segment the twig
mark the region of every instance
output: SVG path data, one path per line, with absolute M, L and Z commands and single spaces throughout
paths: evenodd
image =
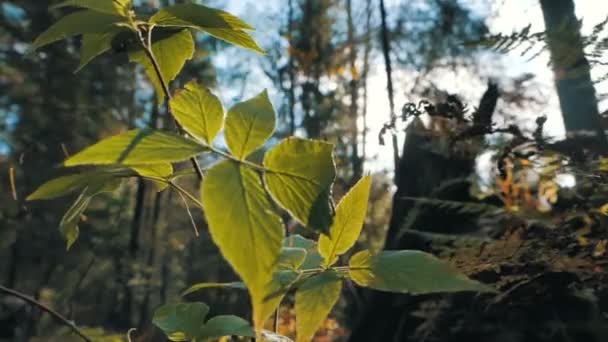
M 89 342 L 93 342 L 91 338 L 87 337 L 76 325 L 54 310 L 47 306 L 39 302 L 33 298 L 17 291 L 0 285 L 0 292 L 19 298 L 32 305 L 35 306 L 48 313 L 55 318 L 68 327 L 85 341 Z
M 173 119 L 180 134 L 186 134 L 183 128 L 175 118 L 170 107 L 170 101 L 172 98 L 168 84 L 162 74 L 158 61 L 154 55 L 152 48 L 152 36 L 153 26 L 149 26 L 147 33 L 147 40 L 141 35 L 141 31 L 138 31 L 141 44 L 145 52 L 153 67 L 161 85 L 165 96 L 165 105 L 166 111 Z M 203 174 L 199 164 L 195 157 L 191 157 L 190 160 L 195 171 L 198 177 L 199 181 L 203 181 Z
M 15 171 L 14 167 L 11 166 L 9 170 L 9 175 L 11 190 L 13 198 L 13 200 L 17 201 L 18 199 L 16 187 L 15 178 Z
M 190 210 L 190 208 L 186 199 L 182 193 L 182 192 L 177 191 L 180 196 L 183 202 L 190 220 L 193 227 L 194 231 L 196 237 L 199 237 L 199 231 L 193 216 Z
M 67 317 L 72 318 L 73 313 L 74 301 L 75 297 L 80 289 L 81 286 L 84 280 L 89 273 L 91 269 L 95 262 L 95 256 L 93 256 L 90 260 L 84 271 L 79 278 L 74 287 L 71 297 L 69 301 L 69 310 L 67 316 Z

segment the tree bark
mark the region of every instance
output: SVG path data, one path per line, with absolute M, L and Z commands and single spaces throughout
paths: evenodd
M 393 198 L 393 206 L 384 249 L 389 250 L 411 249 L 424 250 L 428 247 L 423 240 L 413 238 L 403 232 L 414 229 L 426 232 L 457 234 L 476 227 L 476 215 L 465 215 L 447 212 L 439 208 L 419 205 L 405 197 L 427 197 L 453 201 L 474 201 L 469 195 L 470 182 L 468 177 L 474 172 L 475 154 L 461 155 L 441 154 L 432 151 L 432 146 L 438 145 L 434 135 L 427 132 L 420 119 L 416 119 L 408 127 L 402 154 L 395 178 L 397 190 Z M 418 299 L 412 296 L 375 291 L 364 291 L 365 305 L 354 326 L 349 342 L 380 341 L 406 341 L 416 328 L 416 323 L 408 321 L 410 312 L 414 310 Z M 489 84 L 488 89 L 482 98 L 484 102 L 493 101 L 495 106 L 498 96 L 493 85 Z M 494 108 L 491 103 L 482 105 L 488 108 Z M 490 118 L 492 113 L 486 113 Z
M 348 42 L 350 50 L 349 55 L 349 61 L 351 74 L 350 89 L 350 102 L 349 111 L 350 109 L 351 131 L 351 151 L 352 183 L 356 182 L 363 175 L 362 162 L 359 153 L 359 138 L 358 115 L 359 108 L 358 106 L 360 82 L 359 81 L 360 77 L 356 66 L 357 58 L 357 48 L 355 40 L 355 29 L 353 21 L 353 17 L 352 0 L 346 0 L 347 14 L 348 38 Z
M 295 116 L 295 87 L 296 89 L 295 80 L 295 62 L 292 49 L 293 49 L 293 33 L 294 13 L 294 9 L 293 0 L 289 0 L 288 11 L 288 23 L 287 27 L 288 47 L 288 56 L 289 54 L 288 66 L 289 86 L 288 96 L 289 106 L 289 129 L 290 135 L 294 135 L 296 127 Z
M 608 145 L 604 130 L 601 124 L 595 89 L 590 74 L 590 65 L 585 56 L 584 45 L 580 32 L 580 24 L 575 14 L 574 0 L 540 0 L 547 34 L 547 41 L 551 56 L 555 79 L 555 83 L 565 126 L 567 134 L 576 138 L 582 137 L 586 132 L 593 135 L 593 139 L 604 154 L 608 152 Z
M 387 14 L 384 0 L 380 0 L 379 3 L 381 19 L 381 36 L 382 48 L 385 64 L 385 69 L 387 80 L 387 88 L 390 112 L 390 118 L 391 122 L 395 122 L 396 118 L 394 96 L 394 90 L 392 76 L 391 48 L 387 20 Z M 394 161 L 395 173 L 398 173 L 399 159 L 399 149 L 397 137 L 394 133 L 392 139 L 393 157 Z
M 371 21 L 373 10 L 371 0 L 366 0 L 366 10 L 365 41 L 362 76 L 363 100 L 362 107 L 362 117 L 363 121 L 362 134 L 362 147 L 361 158 L 362 164 L 366 162 L 367 132 L 367 117 L 368 95 L 368 80 L 370 63 L 369 63 L 372 45 L 371 44 Z

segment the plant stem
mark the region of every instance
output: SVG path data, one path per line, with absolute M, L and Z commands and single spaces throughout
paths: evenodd
M 33 298 L 17 291 L 0 285 L 0 292 L 16 297 L 23 300 L 28 303 L 35 306 L 48 313 L 70 329 L 85 341 L 89 342 L 93 342 L 91 338 L 87 337 L 75 324 L 54 310 L 47 306 L 39 302 Z
M 170 107 L 170 101 L 172 98 L 168 84 L 168 83 L 164 78 L 161 71 L 160 66 L 156 58 L 152 49 L 152 33 L 154 26 L 148 26 L 147 31 L 147 40 L 143 37 L 140 30 L 138 30 L 140 41 L 146 55 L 150 61 L 154 69 L 163 90 L 165 97 L 165 104 L 166 112 L 173 117 L 177 129 L 180 134 L 186 134 L 183 128 L 175 118 Z M 198 177 L 199 181 L 203 181 L 203 174 L 200 166 L 195 156 L 189 159 Z

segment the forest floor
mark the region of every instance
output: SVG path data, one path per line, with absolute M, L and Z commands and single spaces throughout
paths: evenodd
M 533 341 L 570 342 L 574 341 L 603 342 L 608 341 L 608 254 L 606 250 L 607 229 L 582 228 L 566 224 L 556 229 L 537 224 L 504 230 L 493 240 L 463 246 L 455 241 L 427 247 L 432 251 L 450 260 L 461 270 L 473 278 L 492 285 L 499 290 L 499 294 L 467 294 L 423 296 L 415 300 L 416 309 L 406 328 L 412 341 L 490 341 L 494 342 Z

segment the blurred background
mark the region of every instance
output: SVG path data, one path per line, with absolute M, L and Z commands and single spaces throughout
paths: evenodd
M 425 99 L 436 104 L 455 94 L 471 113 L 481 106 L 480 99 L 496 84 L 500 93 L 492 117 L 498 128 L 516 125 L 524 134 L 533 135 L 539 117 L 546 114 L 543 135 L 556 141 L 565 137 L 564 115 L 555 86 L 549 46 L 529 38 L 527 42 L 500 46 L 500 38 L 543 32 L 549 11 L 538 0 L 225 0 L 198 2 L 232 12 L 257 28 L 253 35 L 269 54 L 261 55 L 227 45 L 204 34 L 197 34 L 197 52 L 171 86 L 174 90 L 195 78 L 221 97 L 226 108 L 267 88 L 279 116 L 276 138 L 292 135 L 321 139 L 334 143 L 338 176 L 334 193 L 337 200 L 362 174 L 373 174 L 374 182 L 367 220 L 357 248 L 403 247 L 399 230 L 405 219 L 404 203 L 392 199 L 403 179 L 433 185 L 448 179 L 466 177 L 477 193 L 492 193 L 496 187 L 495 155 L 508 138 L 500 133 L 486 135 L 462 158 L 444 160 L 444 164 L 429 164 L 446 172 L 431 176 L 423 164 L 427 159 L 409 159 L 409 167 L 395 168 L 406 160 L 408 147 L 405 131 L 412 121 L 400 120 L 404 104 Z M 102 138 L 157 120 L 165 127 L 171 127 L 143 70 L 128 62 L 126 54 L 118 49 L 101 57 L 77 73 L 79 39 L 54 44 L 30 54 L 29 44 L 66 11 L 49 9 L 52 0 L 0 0 L 0 284 L 27 293 L 85 327 L 123 336 L 129 328 L 137 327 L 142 340 L 163 340 L 148 323 L 155 306 L 181 300 L 179 293 L 193 283 L 233 281 L 237 279 L 210 240 L 201 213 L 194 213 L 201 233 L 197 238 L 181 200 L 175 194 L 155 192 L 154 186 L 135 179 L 115 192 L 96 198 L 81 225 L 80 239 L 68 253 L 57 226 L 71 199 L 26 203 L 25 198 L 39 185 L 64 171 L 59 166 L 63 159 Z M 581 20 L 580 33 L 584 38 L 598 114 L 608 111 L 608 60 L 602 52 L 608 45 L 603 23 L 608 19 L 608 3 L 592 0 L 577 0 L 572 14 Z M 0 341 L 49 340 L 66 332 L 52 318 L 14 299 L 0 296 Z M 349 290 L 316 339 L 320 341 L 345 341 L 350 331 L 355 331 L 368 294 Z M 247 314 L 246 294 L 237 290 L 210 290 L 187 297 L 208 303 L 214 313 Z M 447 217 L 436 233 L 478 232 L 480 225 L 469 217 Z M 156 8 L 186 1 L 173 0 L 135 1 L 138 13 L 152 13 Z M 281 333 L 293 336 L 294 325 L 288 299 L 281 316 Z M 560 187 L 574 186 L 574 174 L 562 171 L 553 178 Z M 420 325 L 395 335 L 394 341 L 425 340 L 413 335 Z M 420 123 L 444 133 L 454 127 L 427 118 Z M 516 333 L 492 341 L 525 341 Z M 428 189 L 407 196 L 431 196 Z M 388 341 L 392 339 L 366 337 L 361 341 Z M 369 331 L 398 329 L 379 325 Z M 210 156 L 202 158 L 204 166 L 214 161 Z M 293 229 L 304 235 L 311 233 L 297 227 Z M 460 165 L 450 174 L 448 165 Z M 184 184 L 194 191 L 195 181 Z

